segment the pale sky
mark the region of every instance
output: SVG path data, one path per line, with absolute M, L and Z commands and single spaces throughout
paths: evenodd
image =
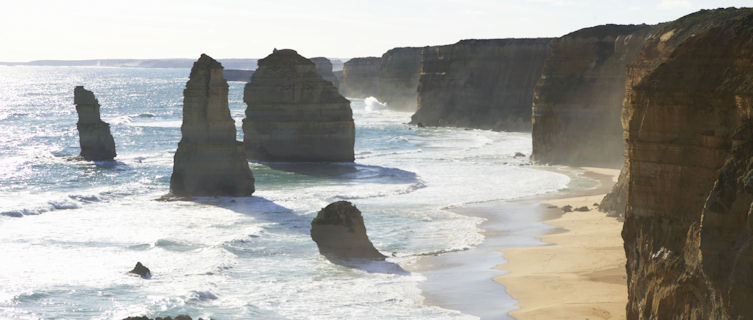
M 5 0 L 0 11 L 0 61 L 24 61 L 46 59 L 165 58 L 197 58 L 201 52 L 217 58 L 260 58 L 270 54 L 273 48 L 291 48 L 308 57 L 319 56 L 335 57 L 378 56 L 393 47 L 447 44 L 470 38 L 557 37 L 581 28 L 608 23 L 655 23 L 673 20 L 689 13 L 705 8 L 753 6 L 753 1 L 702 0 L 636 0 L 632 1 L 592 0 L 383 0 L 379 1 L 335 0 L 300 1 L 280 0 L 97 0 Z

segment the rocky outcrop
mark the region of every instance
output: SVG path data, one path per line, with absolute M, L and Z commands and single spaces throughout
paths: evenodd
M 149 269 L 140 262 L 137 262 L 137 263 L 134 268 L 130 271 L 128 272 L 130 273 L 138 275 L 143 278 L 147 279 L 151 278 L 151 273 Z
M 646 25 L 604 25 L 579 30 L 551 41 L 551 52 L 534 92 L 532 132 L 533 159 L 541 163 L 619 167 L 624 161 L 623 131 L 620 119 L 622 106 L 625 94 L 626 67 L 641 49 L 654 28 Z
M 248 82 L 253 74 L 255 70 L 247 70 L 227 69 L 223 69 L 223 76 L 227 81 L 231 81 Z
M 339 89 L 341 94 L 350 98 L 364 98 L 378 95 L 378 81 L 381 62 L 381 58 L 375 57 L 364 57 L 362 58 L 353 58 L 344 63 L 342 74 L 340 80 L 340 85 Z
M 533 39 L 464 40 L 452 45 L 425 48 L 422 54 L 422 68 L 418 88 L 418 109 L 412 117 L 411 123 L 432 126 L 447 126 L 512 131 L 531 131 L 531 106 L 534 87 L 541 74 L 545 59 L 549 54 L 549 39 Z
M 355 129 L 349 101 L 340 95 L 331 82 L 325 80 L 316 72 L 314 63 L 298 54 L 294 50 L 286 49 L 276 51 L 259 62 L 259 66 L 244 91 L 244 100 L 247 104 L 246 117 L 243 122 L 245 148 L 249 159 L 264 161 L 349 162 L 354 160 Z
M 311 237 L 316 242 L 321 254 L 330 257 L 352 259 L 365 259 L 384 260 L 385 256 L 375 249 L 368 237 L 361 212 L 353 205 L 349 202 L 345 201 L 340 201 L 330 204 L 318 212 L 317 216 L 311 221 Z
M 379 75 L 378 80 L 378 95 L 376 96 L 379 101 L 387 104 L 390 109 L 405 111 L 415 112 L 417 107 L 417 91 L 420 72 L 420 67 L 421 53 L 424 48 L 405 47 L 406 48 L 395 48 L 388 51 L 382 55 Z
M 116 155 L 114 139 L 111 134 L 109 124 L 102 121 L 100 117 L 100 104 L 91 91 L 87 90 L 82 86 L 76 86 L 74 90 L 74 102 L 79 119 L 77 125 L 81 150 L 80 155 L 83 159 L 90 161 L 102 161 L 113 160 Z
M 308 59 L 315 64 L 316 71 L 323 79 L 331 82 L 336 88 L 339 87 L 339 81 L 333 72 L 333 65 L 331 61 L 327 58 L 323 57 L 316 57 Z
M 170 193 L 177 196 L 250 196 L 254 191 L 254 179 L 245 156 L 242 144 L 236 141 L 236 132 L 235 123 L 231 117 L 228 105 L 228 85 L 222 74 L 223 68 L 221 64 L 204 53 L 194 64 L 184 91 L 183 120 L 181 128 L 182 136 L 175 154 L 173 171 L 170 182 Z
M 632 74 L 640 79 L 630 93 L 625 113 L 628 165 L 627 205 L 623 235 L 627 260 L 628 292 L 627 319 L 745 319 L 753 315 L 753 205 L 753 57 L 753 9 L 721 9 L 701 11 L 668 24 L 643 50 Z

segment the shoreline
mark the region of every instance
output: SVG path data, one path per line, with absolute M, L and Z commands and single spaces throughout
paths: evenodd
M 529 316 L 525 311 L 531 307 L 538 308 L 537 302 L 548 298 L 537 299 L 533 292 L 546 292 L 549 288 L 539 286 L 546 283 L 531 284 L 526 282 L 532 275 L 522 276 L 521 270 L 526 270 L 534 261 L 530 259 L 522 261 L 520 257 L 528 255 L 527 249 L 552 247 L 550 236 L 566 234 L 571 231 L 556 224 L 561 219 L 581 212 L 562 214 L 561 210 L 552 205 L 562 206 L 561 201 L 576 198 L 598 199 L 587 204 L 592 213 L 596 211 L 592 204 L 600 201 L 604 194 L 610 190 L 620 169 L 557 167 L 558 171 L 571 177 L 571 181 L 567 188 L 555 192 L 518 199 L 502 201 L 498 200 L 470 204 L 446 209 L 458 214 L 483 218 L 484 222 L 479 225 L 484 238 L 481 244 L 467 250 L 419 258 L 416 262 L 405 266 L 406 270 L 422 273 L 426 278 L 420 285 L 425 304 L 455 310 L 484 319 L 511 319 Z M 509 287 L 505 282 L 509 279 L 521 279 L 520 286 L 515 283 Z M 597 212 L 593 215 L 622 224 L 602 213 Z M 617 231 L 616 236 L 620 242 L 619 250 L 622 254 L 621 239 Z M 571 318 L 578 314 L 568 314 L 565 318 Z M 548 314 L 543 318 L 551 318 L 556 315 Z M 624 263 L 618 267 L 624 272 Z M 508 270 L 507 265 L 517 266 Z M 571 201 L 574 208 L 580 206 Z

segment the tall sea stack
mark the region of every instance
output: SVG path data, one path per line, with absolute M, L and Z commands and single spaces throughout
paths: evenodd
M 344 63 L 339 89 L 341 94 L 350 98 L 364 98 L 378 95 L 378 81 L 381 62 L 381 58 L 377 57 L 365 57 L 361 58 L 353 58 Z
M 555 164 L 608 166 L 617 167 L 623 164 L 625 147 L 620 117 L 625 93 L 626 67 L 640 50 L 654 28 L 647 25 L 604 25 L 579 30 L 551 41 L 551 52 L 534 92 L 532 134 L 532 157 L 538 162 Z
M 339 94 L 337 90 L 331 82 L 323 79 L 316 71 L 314 63 L 300 55 L 293 49 L 277 50 L 258 62 L 258 68 L 244 89 L 244 100 L 247 104 L 246 117 L 243 122 L 245 148 L 249 159 L 263 161 L 345 162 L 354 161 L 355 130 L 349 101 Z
M 531 131 L 531 106 L 534 87 L 541 74 L 544 63 L 549 54 L 549 43 L 551 39 L 517 39 L 463 40 L 455 44 L 428 48 L 424 49 L 422 54 L 421 73 L 418 86 L 418 109 L 412 117 L 411 123 L 432 126 L 462 127 L 506 131 Z
M 336 88 L 339 87 L 339 81 L 333 72 L 333 67 L 332 63 L 328 58 L 324 57 L 316 57 L 308 59 L 315 64 L 316 70 L 319 75 L 325 80 L 330 81 Z
M 379 75 L 378 80 L 378 100 L 386 104 L 390 109 L 397 110 L 415 112 L 417 108 L 417 91 L 420 72 L 420 67 L 421 53 L 424 48 L 407 47 L 403 48 L 393 48 L 382 55 Z
M 630 94 L 626 115 L 628 170 L 626 217 L 622 234 L 627 258 L 628 294 L 627 319 L 749 319 L 753 313 L 753 157 L 753 25 L 753 9 L 722 9 L 702 11 L 685 17 L 667 25 L 651 46 L 646 47 L 637 66 L 657 66 L 643 75 Z M 671 46 L 676 37 L 686 38 L 678 46 Z M 671 49 L 671 53 L 664 55 L 662 50 Z
M 170 184 L 170 191 L 173 195 L 184 196 L 248 196 L 254 192 L 254 179 L 243 151 L 242 143 L 236 141 L 236 129 L 228 107 L 228 85 L 223 76 L 223 68 L 221 64 L 203 53 L 198 61 L 194 63 L 184 92 L 183 121 L 181 128 L 182 137 L 174 158 L 174 166 Z
M 102 121 L 100 117 L 100 104 L 92 92 L 87 90 L 82 86 L 76 86 L 74 90 L 74 102 L 79 119 L 77 123 L 77 128 L 79 133 L 80 147 L 81 149 L 80 156 L 89 161 L 102 161 L 113 160 L 116 155 L 115 145 L 114 140 L 111 134 L 109 124 Z

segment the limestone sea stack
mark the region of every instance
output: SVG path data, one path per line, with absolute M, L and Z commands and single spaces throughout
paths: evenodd
M 368 238 L 362 214 L 354 205 L 346 201 L 340 201 L 332 203 L 321 209 L 311 223 L 311 237 L 316 242 L 321 254 L 330 257 L 350 259 L 363 259 L 384 260 L 385 256 L 375 249 L 372 243 Z
M 170 184 L 170 193 L 179 196 L 250 196 L 254 191 L 254 179 L 244 153 L 242 144 L 236 141 L 236 132 L 235 123 L 231 117 L 228 105 L 228 85 L 223 76 L 223 68 L 221 64 L 203 53 L 192 67 L 189 79 L 184 90 L 183 121 L 181 128 L 182 135 L 174 160 L 174 166 Z
M 548 56 L 550 38 L 540 39 L 515 39 L 463 40 L 455 44 L 423 49 L 421 68 L 421 73 L 418 86 L 418 108 L 410 123 L 430 126 L 442 126 L 487 129 L 502 131 L 531 131 L 531 106 L 534 87 L 540 76 L 545 60 Z
M 344 63 L 340 83 L 340 93 L 345 96 L 351 98 L 364 98 L 378 95 L 378 83 L 381 61 L 380 57 L 364 57 L 360 58 L 352 58 Z
M 113 160 L 116 155 L 115 145 L 113 137 L 111 134 L 109 124 L 102 121 L 100 117 L 100 104 L 91 91 L 87 90 L 82 86 L 76 86 L 74 90 L 74 102 L 78 116 L 77 128 L 79 133 L 80 147 L 81 149 L 80 156 L 87 161 L 104 161 Z
M 698 12 L 666 25 L 652 45 L 645 48 L 639 65 L 656 64 L 632 89 L 626 111 L 627 132 L 628 180 L 625 224 L 622 233 L 627 258 L 628 296 L 627 319 L 749 319 L 753 313 L 753 160 L 753 28 L 753 9 L 721 9 Z M 679 46 L 671 46 L 675 37 L 686 37 Z M 671 47 L 673 52 L 661 59 L 655 58 Z
M 333 72 L 333 67 L 332 63 L 328 58 L 322 57 L 314 57 L 309 60 L 314 63 L 316 68 L 316 72 L 325 80 L 330 81 L 336 88 L 339 87 L 339 81 Z
M 378 78 L 378 95 L 376 96 L 379 101 L 386 103 L 389 108 L 395 110 L 415 112 L 417 107 L 417 91 L 420 72 L 420 67 L 421 53 L 424 48 L 409 47 L 403 48 L 395 48 L 388 51 L 382 55 L 379 75 Z
M 611 24 L 582 29 L 551 41 L 551 54 L 548 58 L 534 92 L 532 132 L 532 158 L 540 163 L 619 167 L 624 161 L 624 146 L 623 133 L 620 117 L 625 94 L 626 66 L 638 53 L 654 28 L 647 25 L 615 25 Z
M 316 71 L 314 63 L 299 55 L 294 49 L 276 50 L 271 54 L 258 62 L 258 68 L 244 90 L 244 100 L 247 104 L 246 117 L 243 121 L 244 141 L 248 159 L 262 161 L 341 162 L 354 162 L 355 129 L 349 101 L 339 94 L 337 90 L 331 82 L 323 79 Z
M 726 9 L 704 10 L 688 15 L 672 22 L 662 24 L 653 30 L 639 52 L 627 66 L 627 74 L 625 86 L 625 100 L 623 104 L 621 119 L 624 131 L 623 136 L 626 140 L 628 133 L 627 128 L 628 122 L 632 115 L 633 110 L 630 106 L 633 98 L 631 94 L 633 87 L 640 82 L 644 77 L 670 58 L 676 48 L 680 47 L 684 42 L 698 34 L 705 32 L 729 20 L 737 19 L 746 14 L 746 11 L 733 8 Z M 625 161 L 618 181 L 610 193 L 606 195 L 600 204 L 599 210 L 616 215 L 624 214 L 627 199 L 628 181 L 630 177 L 629 163 Z

